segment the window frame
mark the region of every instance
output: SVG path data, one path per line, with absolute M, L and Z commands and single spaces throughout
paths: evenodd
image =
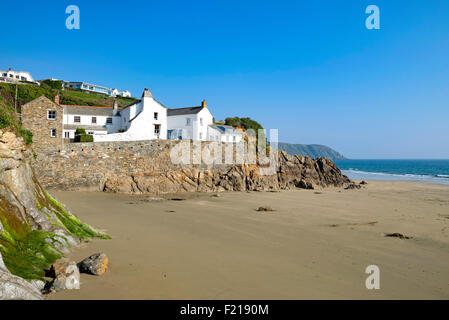
M 52 138 L 56 138 L 57 136 L 57 129 L 53 128 L 50 130 L 50 137 Z
M 154 120 L 158 120 L 158 112 L 154 112 Z
M 49 109 L 47 111 L 47 120 L 53 121 L 57 120 L 57 110 Z M 54 111 L 54 118 L 52 118 L 50 117 L 50 113 L 53 113 Z
M 97 118 L 98 117 L 95 116 L 91 117 L 91 124 L 97 124 Z
M 161 125 L 159 124 L 154 124 L 154 134 L 160 134 L 161 130 Z
M 74 116 L 74 121 L 73 119 L 74 123 L 81 123 L 81 116 Z
M 113 123 L 113 118 L 112 117 L 108 117 L 106 120 L 106 124 L 108 125 L 112 125 Z

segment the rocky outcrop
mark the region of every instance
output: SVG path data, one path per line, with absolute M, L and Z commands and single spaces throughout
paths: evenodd
M 21 278 L 12 274 L 6 267 L 3 262 L 2 256 L 0 252 L 0 300 L 42 300 L 43 298 L 39 287 L 32 282 L 28 282 Z
M 81 240 L 93 237 L 106 237 L 101 233 L 82 223 L 63 206 L 47 193 L 38 182 L 31 167 L 30 163 L 34 155 L 31 149 L 25 145 L 23 139 L 8 131 L 4 132 L 0 130 L 0 251 L 2 259 L 0 259 L 0 291 L 3 299 L 26 299 L 39 298 L 40 292 L 33 283 L 24 280 L 38 280 L 43 278 L 45 269 L 53 262 L 60 257 L 72 247 L 78 245 Z
M 103 183 L 101 190 L 108 192 L 130 193 L 134 194 L 149 193 L 153 194 L 164 193 L 193 192 L 247 191 L 282 190 L 297 188 L 311 189 L 322 187 L 344 187 L 351 182 L 338 168 L 331 160 L 323 158 L 313 159 L 306 157 L 289 155 L 283 152 L 279 152 L 279 160 L 276 167 L 276 174 L 262 174 L 260 165 L 235 165 L 225 169 L 221 168 L 202 170 L 195 168 L 185 168 L 178 170 L 141 173 L 108 177 Z

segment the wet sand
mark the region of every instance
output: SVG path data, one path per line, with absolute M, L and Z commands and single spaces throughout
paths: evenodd
M 106 230 L 113 240 L 94 240 L 75 249 L 68 257 L 78 262 L 94 252 L 104 252 L 109 256 L 110 267 L 104 276 L 98 277 L 82 274 L 81 289 L 50 294 L 47 299 L 430 299 L 449 299 L 449 186 L 410 182 L 371 181 L 363 190 L 326 189 L 322 190 L 295 190 L 278 192 L 222 193 L 217 197 L 207 194 L 177 195 L 185 200 L 144 201 L 150 196 L 131 196 L 90 192 L 51 192 L 85 222 Z M 365 267 L 373 264 L 380 268 L 380 290 L 367 290 L 365 286 Z M 399 233 L 413 238 L 407 240 L 384 236 L 389 233 Z M 270 206 L 274 212 L 259 212 L 254 210 L 260 206 Z

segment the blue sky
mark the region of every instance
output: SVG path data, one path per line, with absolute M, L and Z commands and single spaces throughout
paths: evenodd
M 122 1 L 20 1 L 2 0 L 0 67 L 29 71 L 37 79 L 52 77 L 74 81 L 83 81 L 129 90 L 137 97 L 147 86 L 156 98 L 169 107 L 197 106 L 204 98 L 217 120 L 230 116 L 250 117 L 262 123 L 265 128 L 279 128 L 279 141 L 295 143 L 313 143 L 329 145 L 350 158 L 449 158 L 449 1 L 394 0 L 272 1 L 235 0 L 178 1 L 170 0 Z M 365 9 L 370 3 L 380 7 L 381 30 L 365 29 Z M 65 7 L 76 4 L 81 12 L 81 30 L 65 29 Z

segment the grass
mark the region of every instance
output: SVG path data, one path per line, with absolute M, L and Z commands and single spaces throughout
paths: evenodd
M 11 103 L 1 96 L 0 97 L 0 129 L 8 128 L 17 134 L 23 137 L 26 144 L 31 144 L 33 135 L 31 131 L 27 130 L 21 128 L 21 124 L 19 120 Z
M 81 92 L 83 91 L 69 89 L 59 90 L 47 85 L 38 86 L 34 85 L 20 84 L 22 85 L 17 85 L 17 97 L 18 105 L 20 106 L 43 95 L 52 100 L 53 100 L 58 92 L 60 96 L 60 103 L 70 105 L 104 106 L 113 106 L 114 100 L 117 100 L 119 107 L 122 107 L 128 105 L 137 101 L 137 99 L 130 97 L 119 97 L 113 98 L 100 94 Z M 16 84 L 0 83 L 0 97 L 7 101 L 12 105 L 15 100 Z

